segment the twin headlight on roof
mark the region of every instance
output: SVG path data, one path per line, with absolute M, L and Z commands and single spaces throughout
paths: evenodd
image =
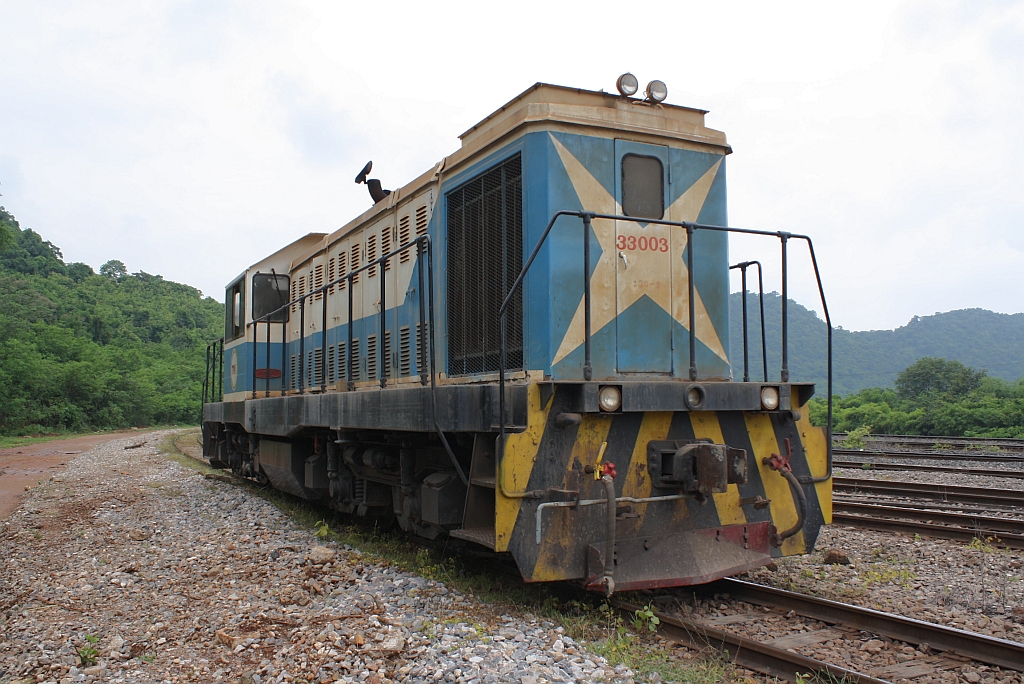
M 632 74 L 627 72 L 619 77 L 616 83 L 616 87 L 619 93 L 624 97 L 632 97 L 639 91 L 639 83 L 636 77 Z M 663 81 L 657 80 L 653 80 L 648 83 L 645 92 L 645 99 L 650 102 L 657 103 L 663 102 L 667 97 L 667 87 Z

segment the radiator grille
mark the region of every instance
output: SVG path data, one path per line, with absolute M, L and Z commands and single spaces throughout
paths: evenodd
M 516 155 L 447 194 L 448 261 L 447 265 L 448 363 L 450 376 L 498 371 L 500 330 L 497 312 L 503 300 L 522 267 L 523 236 L 522 223 L 522 177 L 520 156 Z M 510 303 L 506 320 L 506 369 L 521 369 L 523 364 L 523 319 L 521 293 Z

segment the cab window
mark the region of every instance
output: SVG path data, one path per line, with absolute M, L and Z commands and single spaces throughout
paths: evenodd
M 664 187 L 662 162 L 655 157 L 632 154 L 623 155 L 621 164 L 622 178 L 622 207 L 625 215 L 639 218 L 660 219 L 664 216 Z
M 226 288 L 225 307 L 225 340 L 229 341 L 241 337 L 244 333 L 245 325 L 244 298 L 244 280 L 240 279 Z
M 290 280 L 288 275 L 267 274 L 257 273 L 252 277 L 253 307 L 253 319 L 258 320 L 272 313 L 268 321 L 276 323 L 283 323 L 288 321 L 288 310 L 286 306 L 289 302 L 289 292 Z

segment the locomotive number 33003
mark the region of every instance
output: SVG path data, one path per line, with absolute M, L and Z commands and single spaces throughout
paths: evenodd
M 663 237 L 654 237 L 627 235 L 617 235 L 616 248 L 620 250 L 635 251 L 669 252 L 669 242 L 667 238 Z

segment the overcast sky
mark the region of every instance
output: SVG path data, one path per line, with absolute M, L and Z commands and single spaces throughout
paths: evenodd
M 895 328 L 917 315 L 975 306 L 1013 314 L 1024 308 L 1024 2 L 691 3 L 687 2 L 346 3 L 330 2 L 0 2 L 0 202 L 22 222 L 62 248 L 66 260 L 98 266 L 116 257 L 129 267 L 193 285 L 222 300 L 224 285 L 244 267 L 306 232 L 334 230 L 369 206 L 368 192 L 351 181 L 367 158 L 387 188 L 404 184 L 459 147 L 456 136 L 536 81 L 608 91 L 623 71 L 666 81 L 671 103 L 708 109 L 707 125 L 725 131 L 735 152 L 727 161 L 731 225 L 808 233 L 814 238 L 834 324 L 853 329 Z M 792 297 L 809 306 L 817 300 L 805 266 L 794 260 Z M 776 259 L 776 249 L 733 241 L 731 259 Z M 771 267 L 766 289 L 778 289 L 778 272 Z

